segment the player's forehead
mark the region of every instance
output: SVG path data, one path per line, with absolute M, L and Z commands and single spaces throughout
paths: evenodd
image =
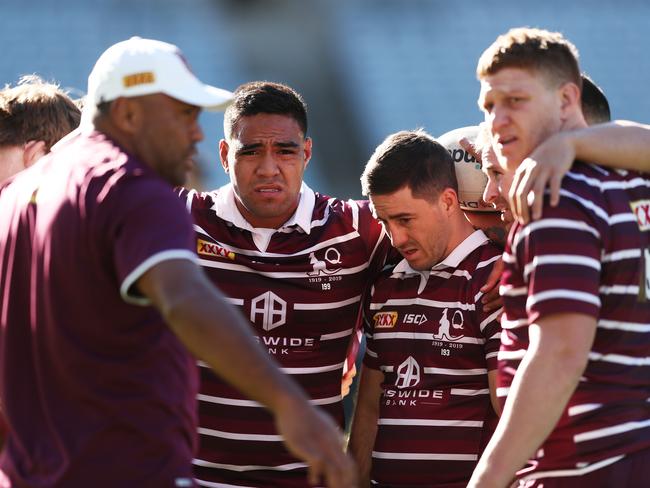
M 282 141 L 287 142 L 291 141 L 295 142 L 304 140 L 304 135 L 297 121 L 289 115 L 281 114 L 259 113 L 253 115 L 243 116 L 234 124 L 232 132 L 232 139 L 237 140 L 244 144 L 248 144 L 265 141 L 269 142 Z
M 519 68 L 504 68 L 494 73 L 483 76 L 480 80 L 480 86 L 479 103 L 483 99 L 516 92 L 525 92 L 539 88 L 543 85 L 538 76 L 529 69 Z

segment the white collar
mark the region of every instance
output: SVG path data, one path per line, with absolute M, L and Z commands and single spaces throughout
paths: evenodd
M 442 261 L 434 265 L 430 270 L 442 270 L 446 268 L 456 268 L 469 254 L 489 240 L 482 230 L 476 230 L 464 240 Z M 418 271 L 411 268 L 407 260 L 403 258 L 394 268 L 393 273 L 414 274 L 418 274 L 429 273 L 426 271 Z
M 231 223 L 241 229 L 248 230 L 256 234 L 257 229 L 250 224 L 243 216 L 239 210 L 235 202 L 235 196 L 232 184 L 229 183 L 218 189 L 212 210 L 214 210 L 218 217 Z M 298 207 L 292 216 L 282 226 L 274 231 L 290 230 L 290 228 L 296 226 L 303 230 L 306 234 L 310 234 L 313 211 L 315 204 L 315 193 L 303 182 L 301 186 Z

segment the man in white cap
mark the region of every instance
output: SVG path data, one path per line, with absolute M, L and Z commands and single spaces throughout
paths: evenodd
M 0 189 L 0 392 L 10 432 L 0 463 L 0 486 L 178 486 L 193 486 L 191 463 L 196 442 L 196 370 L 188 351 L 206 363 L 245 394 L 269 407 L 290 449 L 309 463 L 312 482 L 341 487 L 354 485 L 351 463 L 342 451 L 342 440 L 332 421 L 309 405 L 300 387 L 279 372 L 251 336 L 246 325 L 197 267 L 189 215 L 170 187 L 184 182 L 197 142 L 204 138 L 197 119 L 201 108 L 220 109 L 229 104 L 231 93 L 201 83 L 191 72 L 176 46 L 153 40 L 133 38 L 110 47 L 97 62 L 89 78 L 86 127 Z

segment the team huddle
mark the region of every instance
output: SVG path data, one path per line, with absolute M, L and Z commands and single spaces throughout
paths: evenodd
M 137 37 L 115 44 L 101 55 L 90 75 L 82 110 L 56 87 L 34 78 L 0 92 L 0 397 L 5 425 L 0 467 L 0 485 L 10 487 L 144 486 L 267 487 L 643 487 L 650 478 L 650 126 L 625 121 L 611 122 L 605 96 L 579 68 L 577 50 L 562 34 L 522 27 L 499 36 L 477 61 L 478 104 L 485 117 L 479 127 L 436 138 L 421 130 L 392 133 L 374 150 L 360 177 L 365 200 L 343 200 L 313 191 L 303 180 L 312 152 L 305 101 L 292 87 L 264 81 L 246 83 L 231 92 L 199 82 L 175 45 Z M 224 136 L 219 145 L 219 160 L 231 182 L 213 191 L 201 192 L 183 187 L 202 133 L 197 118 L 202 109 L 224 112 Z M 482 169 L 482 203 L 467 204 L 465 175 L 457 171 L 454 155 L 460 146 Z M 355 373 L 357 356 L 362 362 L 347 443 L 343 402 Z

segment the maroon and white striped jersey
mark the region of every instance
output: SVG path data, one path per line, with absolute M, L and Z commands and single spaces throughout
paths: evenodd
M 382 227 L 373 217 L 367 201 L 343 201 L 315 193 L 303 183 L 299 206 L 292 219 L 279 229 L 257 229 L 250 226 L 236 208 L 232 187 L 228 185 L 214 192 L 202 193 L 180 191 L 194 219 L 199 261 L 210 278 L 251 322 L 256 337 L 286 372 L 302 385 L 315 404 L 326 410 L 339 424 L 343 425 L 341 380 L 348 347 L 357 323 L 361 296 L 370 279 L 381 267 L 390 244 Z M 201 486 L 307 487 L 306 466 L 286 451 L 270 414 L 256 402 L 250 401 L 212 374 L 208 368 L 202 367 L 199 399 L 200 451 L 194 462 L 195 474 Z
M 504 296 L 503 338 L 499 359 L 499 396 L 505 399 L 515 372 L 528 346 L 528 325 L 541 318 L 564 312 L 578 312 L 597 318 L 597 330 L 586 370 L 555 428 L 539 450 L 531 465 L 518 474 L 525 479 L 578 476 L 616 462 L 626 455 L 650 447 L 650 178 L 648 174 L 613 172 L 597 166 L 576 162 L 562 182 L 560 206 L 553 208 L 545 204 L 542 219 L 523 226 L 515 224 L 509 236 L 504 259 L 506 266 L 501 289 Z
M 483 312 L 480 288 L 486 281 L 495 261 L 502 255 L 500 249 L 489 241 L 482 231 L 475 231 L 448 256 L 429 271 L 415 272 L 404 259 L 392 270 L 385 271 L 375 282 L 366 312 L 367 346 L 363 364 L 384 373 L 377 434 L 372 454 L 371 480 L 380 486 L 403 487 L 428 486 L 465 487 L 481 453 L 496 425 L 496 416 L 491 405 L 487 372 L 496 369 L 500 340 L 499 311 Z

